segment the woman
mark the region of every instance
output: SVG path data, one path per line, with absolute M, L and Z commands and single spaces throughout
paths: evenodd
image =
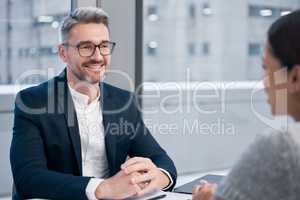
M 238 163 L 234 167 L 222 183 L 218 186 L 207 183 L 202 186 L 194 187 L 193 196 L 193 200 L 273 200 L 277 199 L 288 200 L 300 200 L 300 99 L 300 9 L 280 18 L 272 25 L 268 32 L 268 40 L 264 51 L 263 64 L 265 72 L 264 84 L 273 115 L 289 115 L 296 121 L 288 127 L 288 131 L 273 131 L 257 136 L 256 140 L 242 156 Z

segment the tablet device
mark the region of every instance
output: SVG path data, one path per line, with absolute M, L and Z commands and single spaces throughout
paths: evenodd
M 190 182 L 178 187 L 174 189 L 174 192 L 188 194 L 192 194 L 192 191 L 195 186 L 199 185 L 201 180 L 204 180 L 210 183 L 216 184 L 220 183 L 220 182 L 224 176 L 220 175 L 217 175 L 209 174 L 202 177 L 196 179 Z

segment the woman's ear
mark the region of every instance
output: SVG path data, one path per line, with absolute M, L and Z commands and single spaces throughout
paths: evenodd
M 300 92 L 300 65 L 296 65 L 289 71 L 288 76 L 288 90 L 291 94 L 292 93 Z

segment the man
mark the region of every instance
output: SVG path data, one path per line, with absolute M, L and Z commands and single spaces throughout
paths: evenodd
M 109 40 L 108 18 L 103 10 L 96 8 L 79 8 L 72 12 L 63 22 L 61 28 L 61 36 L 62 42 L 59 46 L 59 56 L 67 65 L 66 69 L 58 76 L 37 86 L 19 92 L 16 99 L 14 125 L 10 156 L 15 188 L 13 199 L 41 198 L 50 199 L 118 199 L 141 195 L 157 189 L 172 190 L 176 180 L 176 170 L 172 161 L 151 135 L 145 126 L 136 105 L 133 94 L 102 82 L 106 70 L 110 63 L 111 55 L 115 44 Z

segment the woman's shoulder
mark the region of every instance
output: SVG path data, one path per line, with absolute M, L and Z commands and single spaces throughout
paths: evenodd
M 300 149 L 300 143 L 296 140 L 296 136 L 292 130 L 288 128 L 284 128 L 286 129 L 277 130 L 273 129 L 267 129 L 262 133 L 257 135 L 252 145 L 255 149 L 260 147 L 267 150 L 268 149 L 273 152 L 276 152 L 276 155 L 285 154 L 288 152 L 292 154 L 295 151 L 295 147 Z M 299 136 L 299 140 L 300 142 L 300 138 Z
M 257 135 L 255 139 L 245 152 L 242 155 L 229 174 L 219 186 L 216 195 L 225 199 L 237 200 L 246 199 L 261 199 L 262 196 L 267 197 L 264 199 L 277 199 L 280 195 L 288 193 L 292 190 L 294 186 L 291 186 L 297 176 L 298 172 L 297 166 L 293 165 L 294 161 L 298 159 L 294 149 L 293 149 L 295 145 L 289 131 L 280 131 L 274 130 L 267 130 L 262 133 Z

